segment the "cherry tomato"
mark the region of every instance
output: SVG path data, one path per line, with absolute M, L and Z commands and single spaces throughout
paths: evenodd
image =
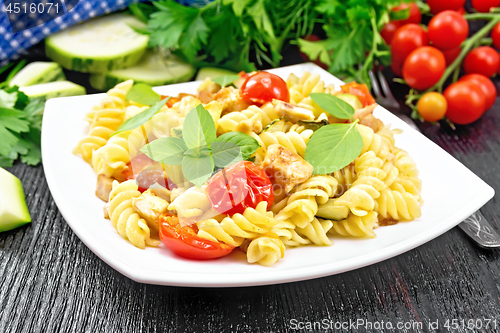
M 500 0 L 471 0 L 472 7 L 479 12 L 489 12 L 491 8 L 500 6 Z
M 481 46 L 469 52 L 466 56 L 463 63 L 464 69 L 467 74 L 474 73 L 481 74 L 488 77 L 492 77 L 496 72 L 498 70 L 500 59 L 499 55 L 497 51 L 491 47 L 487 46 Z
M 165 173 L 162 164 L 154 161 L 144 154 L 140 154 L 133 158 L 127 165 L 127 166 L 122 173 L 125 179 L 136 179 L 139 187 L 139 191 L 143 192 L 150 188 L 153 184 L 157 183 L 161 186 L 171 189 L 178 187 L 165 177 Z
M 380 33 L 387 45 L 390 45 L 392 41 L 394 35 L 396 31 L 401 25 L 399 21 L 391 21 L 387 23 L 386 23 Z
M 190 226 L 181 226 L 178 217 L 169 215 L 161 215 L 159 219 L 160 233 L 160 238 L 164 245 L 176 254 L 182 257 L 193 259 L 202 260 L 219 258 L 227 255 L 235 248 L 233 246 L 208 240 L 197 236 L 197 229 L 196 225 Z
M 446 61 L 446 66 L 450 66 L 455 60 L 459 55 L 461 53 L 461 49 L 459 46 L 458 48 L 450 49 L 451 50 L 442 51 Z
M 446 62 L 443 53 L 436 48 L 429 46 L 424 46 L 417 49 L 410 54 L 405 61 L 403 67 L 403 77 L 408 85 L 413 88 L 419 90 L 424 90 L 430 88 L 440 80 L 446 68 Z
M 416 24 L 407 24 L 396 31 L 392 40 L 391 45 L 392 59 L 402 63 L 411 52 L 421 46 L 428 45 L 428 41 L 427 34 L 424 29 L 420 26 Z
M 448 106 L 446 116 L 454 123 L 463 125 L 472 123 L 473 122 L 480 118 L 485 109 L 485 99 L 481 90 L 478 86 L 471 82 L 467 81 L 462 81 L 460 82 L 456 82 L 450 85 L 444 92 L 444 97 L 446 98 Z
M 398 59 L 396 59 L 393 57 L 391 57 L 392 61 L 391 62 L 391 68 L 394 74 L 399 77 L 402 77 L 403 74 L 402 73 L 403 64 L 404 62 Z
M 485 98 L 485 111 L 490 109 L 495 102 L 497 95 L 496 87 L 492 81 L 487 77 L 483 75 L 477 74 L 469 74 L 461 77 L 459 81 L 468 81 L 473 83 L 479 87 L 482 91 Z
M 455 11 L 448 10 L 439 13 L 431 19 L 428 25 L 428 37 L 434 46 L 442 50 L 448 50 L 460 47 L 461 43 L 468 37 L 469 27 L 467 20 L 461 15 Z
M 241 94 L 242 98 L 253 102 L 262 104 L 266 102 L 270 102 L 274 99 L 283 100 L 281 101 L 289 102 L 290 98 L 289 91 L 285 81 L 280 76 L 263 71 L 261 71 L 247 78 L 241 87 Z
M 453 10 L 457 11 L 465 5 L 466 0 L 427 0 L 427 4 L 428 4 L 433 14 L 437 14 L 443 11 L 448 10 Z
M 375 103 L 375 100 L 370 93 L 370 92 L 366 84 L 361 84 L 354 82 L 350 82 L 340 87 L 342 92 L 349 93 L 356 96 L 359 100 L 363 106 L 371 105 Z
M 447 102 L 445 98 L 442 94 L 435 92 L 430 92 L 425 94 L 421 97 L 417 103 L 417 110 L 424 120 L 431 122 L 437 121 L 441 119 L 445 116 L 447 108 Z
M 401 20 L 396 21 L 399 22 L 401 26 L 411 23 L 418 24 L 422 23 L 421 22 L 422 17 L 419 9 L 417 5 L 413 2 L 409 3 L 411 4 L 403 3 L 402 4 L 392 8 L 392 11 L 395 12 L 404 10 L 409 9 L 409 16 L 407 19 Z
M 464 15 L 466 14 L 466 11 L 464 7 L 459 8 L 461 9 L 456 10 L 456 12 L 463 16 Z
M 496 47 L 494 48 L 500 49 L 500 23 L 497 23 L 494 27 L 491 32 L 491 36 L 493 43 L 493 45 Z
M 311 59 L 304 53 L 300 51 L 299 52 L 300 56 L 306 61 L 312 62 L 326 70 L 328 69 L 328 65 L 327 65 L 319 60 L 319 56 L 315 59 Z M 304 37 L 302 38 L 305 39 L 305 40 L 313 42 L 322 40 L 317 36 L 312 34 Z
M 241 161 L 230 166 L 218 172 L 208 181 L 207 192 L 213 208 L 219 213 L 231 215 L 238 213 L 242 214 L 247 207 L 255 208 L 261 201 L 266 201 L 269 208 L 274 200 L 271 181 L 262 168 L 249 161 Z

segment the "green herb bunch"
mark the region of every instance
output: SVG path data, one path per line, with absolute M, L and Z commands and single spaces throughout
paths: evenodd
M 0 167 L 11 167 L 16 160 L 20 158 L 22 162 L 31 165 L 38 165 L 41 161 L 41 133 L 42 117 L 45 104 L 45 100 L 37 99 L 30 100 L 30 98 L 18 90 L 18 87 L 9 87 L 9 83 L 12 78 L 24 65 L 25 61 L 19 63 L 15 67 L 8 75 L 6 81 L 0 83 Z M 0 74 L 10 68 L 12 64 L 0 69 Z
M 313 8 L 318 0 L 217 0 L 200 7 L 190 7 L 179 4 L 172 0 L 154 2 L 150 5 L 144 4 L 135 4 L 130 6 L 131 12 L 137 17 L 147 23 L 146 29 L 139 31 L 150 35 L 150 46 L 157 46 L 170 50 L 188 62 L 198 67 L 209 66 L 215 66 L 237 71 L 243 70 L 249 72 L 256 70 L 253 57 L 261 67 L 266 63 L 274 67 L 278 67 L 281 56 L 281 50 L 285 41 L 290 38 L 295 38 L 306 35 L 312 31 L 317 15 Z

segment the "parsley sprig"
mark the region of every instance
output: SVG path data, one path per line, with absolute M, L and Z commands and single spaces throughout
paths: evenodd
M 248 160 L 255 151 L 260 147 L 257 141 L 249 135 L 239 132 L 230 132 L 217 137 L 215 124 L 210 113 L 200 104 L 188 113 L 183 123 L 182 138 L 170 137 L 159 138 L 144 146 L 141 151 L 153 160 L 169 165 L 181 165 L 185 177 L 195 185 L 200 186 L 211 176 L 216 167 L 223 168 L 243 160 Z

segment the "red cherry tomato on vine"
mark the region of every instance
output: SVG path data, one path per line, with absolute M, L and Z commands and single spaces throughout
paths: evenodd
M 473 73 L 480 74 L 485 75 L 483 76 L 491 77 L 495 74 L 499 67 L 500 57 L 497 51 L 491 47 L 487 46 L 481 46 L 469 52 L 466 56 L 463 63 L 464 69 L 467 74 Z
M 263 71 L 261 71 L 247 78 L 240 89 L 242 98 L 253 102 L 262 104 L 266 102 L 270 102 L 274 99 L 283 100 L 281 101 L 289 102 L 290 98 L 289 91 L 285 81 L 280 76 Z
M 479 12 L 489 12 L 491 8 L 500 6 L 500 0 L 471 0 L 472 7 Z
M 396 76 L 401 77 L 402 77 L 403 74 L 402 73 L 403 64 L 404 62 L 398 59 L 396 59 L 393 57 L 391 57 L 391 67 L 392 71 Z
M 500 23 L 497 23 L 494 27 L 491 32 L 491 36 L 493 43 L 494 46 L 498 49 L 500 49 Z
M 428 41 L 427 34 L 424 29 L 420 26 L 416 24 L 408 24 L 404 26 L 399 28 L 394 35 L 391 44 L 392 59 L 402 63 L 410 53 L 419 47 L 423 46 L 428 45 Z
M 380 33 L 385 42 L 389 45 L 391 44 L 394 35 L 397 30 L 401 25 L 400 25 L 399 21 L 391 21 L 387 23 L 386 23 Z
M 413 88 L 419 90 L 424 90 L 430 88 L 439 81 L 445 71 L 446 63 L 444 56 L 440 50 L 430 46 L 423 46 L 412 52 L 406 59 L 403 66 L 403 77 L 408 85 Z
M 466 0 L 427 0 L 427 4 L 428 4 L 433 14 L 437 14 L 443 11 L 448 10 L 453 10 L 457 11 L 465 5 Z
M 372 96 L 366 84 L 361 84 L 354 82 L 350 82 L 340 87 L 342 92 L 348 93 L 353 95 L 357 97 L 363 106 L 363 107 L 366 106 L 371 105 L 375 103 L 375 99 Z
M 460 47 L 461 43 L 468 37 L 469 27 L 467 20 L 461 15 L 455 11 L 447 10 L 438 14 L 431 19 L 428 25 L 428 37 L 430 42 L 436 47 L 442 50 L 448 50 Z
M 461 53 L 461 49 L 459 46 L 458 48 L 442 51 L 446 61 L 446 66 L 450 66 L 455 60 L 459 55 Z
M 409 16 L 407 19 L 401 20 L 396 21 L 399 22 L 401 26 L 411 23 L 418 24 L 422 23 L 421 22 L 422 17 L 418 6 L 413 2 L 409 4 L 405 3 L 403 3 L 395 7 L 393 7 L 391 11 L 395 12 L 404 10 L 409 9 Z
M 466 14 L 466 11 L 464 7 L 461 8 L 455 11 L 458 13 L 463 16 L 464 15 Z
M 489 110 L 495 102 L 497 95 L 496 87 L 492 81 L 487 77 L 483 75 L 477 74 L 469 74 L 460 78 L 458 82 L 466 81 L 471 82 L 478 86 L 482 91 L 485 98 L 485 111 Z
M 233 246 L 208 240 L 197 236 L 197 229 L 196 225 L 190 226 L 181 226 L 178 217 L 167 215 L 161 215 L 159 219 L 160 238 L 164 245 L 176 254 L 185 258 L 202 260 L 219 258 L 227 255 L 235 248 Z
M 481 117 L 485 109 L 485 99 L 481 90 L 478 86 L 471 82 L 467 81 L 462 81 L 460 82 L 456 82 L 452 84 L 444 91 L 444 95 L 447 101 L 448 106 L 446 116 L 454 123 L 463 125 L 472 123 Z
M 249 161 L 241 161 L 230 166 L 216 173 L 209 181 L 206 190 L 213 207 L 218 213 L 231 215 L 238 213 L 242 214 L 247 207 L 255 208 L 261 201 L 266 201 L 269 209 L 274 200 L 271 181 L 262 168 Z

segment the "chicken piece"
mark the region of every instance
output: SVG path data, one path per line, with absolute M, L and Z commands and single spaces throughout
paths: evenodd
M 105 220 L 106 219 L 110 219 L 109 212 L 109 201 L 108 204 L 107 202 L 103 208 L 103 212 Z
M 303 121 L 314 120 L 315 118 L 313 111 L 279 100 L 274 99 L 272 102 L 276 112 L 282 117 L 286 117 L 292 122 L 296 123 L 301 120 Z
M 157 196 L 149 190 L 147 190 L 138 197 L 136 198 L 132 198 L 132 204 L 134 208 L 139 214 L 143 218 L 147 221 L 148 225 L 154 230 L 157 231 L 159 230 L 158 223 L 159 216 L 167 211 L 169 203 L 165 200 Z
M 380 126 L 383 126 L 383 123 L 379 120 L 373 116 L 373 112 L 377 105 L 378 104 L 374 103 L 356 111 L 353 117 L 353 119 L 359 119 L 359 123 L 363 125 L 367 126 L 371 128 L 376 132 Z
M 155 195 L 169 202 L 171 202 L 171 191 L 163 186 L 162 186 L 157 183 L 156 183 L 152 185 L 151 185 L 149 189 L 150 192 Z
M 233 87 L 229 86 L 221 89 L 214 95 L 214 100 L 218 101 L 222 106 L 222 115 L 230 112 L 239 111 L 245 110 L 251 103 L 242 99 L 239 93 L 239 90 Z
M 268 147 L 262 166 L 272 182 L 278 184 L 284 188 L 287 194 L 297 185 L 304 182 L 312 176 L 313 171 L 313 167 L 299 155 L 290 151 L 284 147 L 278 144 L 273 144 Z
M 96 189 L 95 193 L 97 197 L 106 202 L 109 200 L 109 195 L 112 189 L 112 184 L 114 179 L 108 177 L 103 174 L 99 174 L 97 178 Z
M 182 224 L 189 224 L 192 222 L 187 222 L 182 220 L 196 220 L 202 216 L 206 212 L 211 209 L 211 203 L 205 191 L 206 186 L 200 187 L 192 187 L 187 190 L 176 198 L 168 207 L 168 210 L 175 210 Z

